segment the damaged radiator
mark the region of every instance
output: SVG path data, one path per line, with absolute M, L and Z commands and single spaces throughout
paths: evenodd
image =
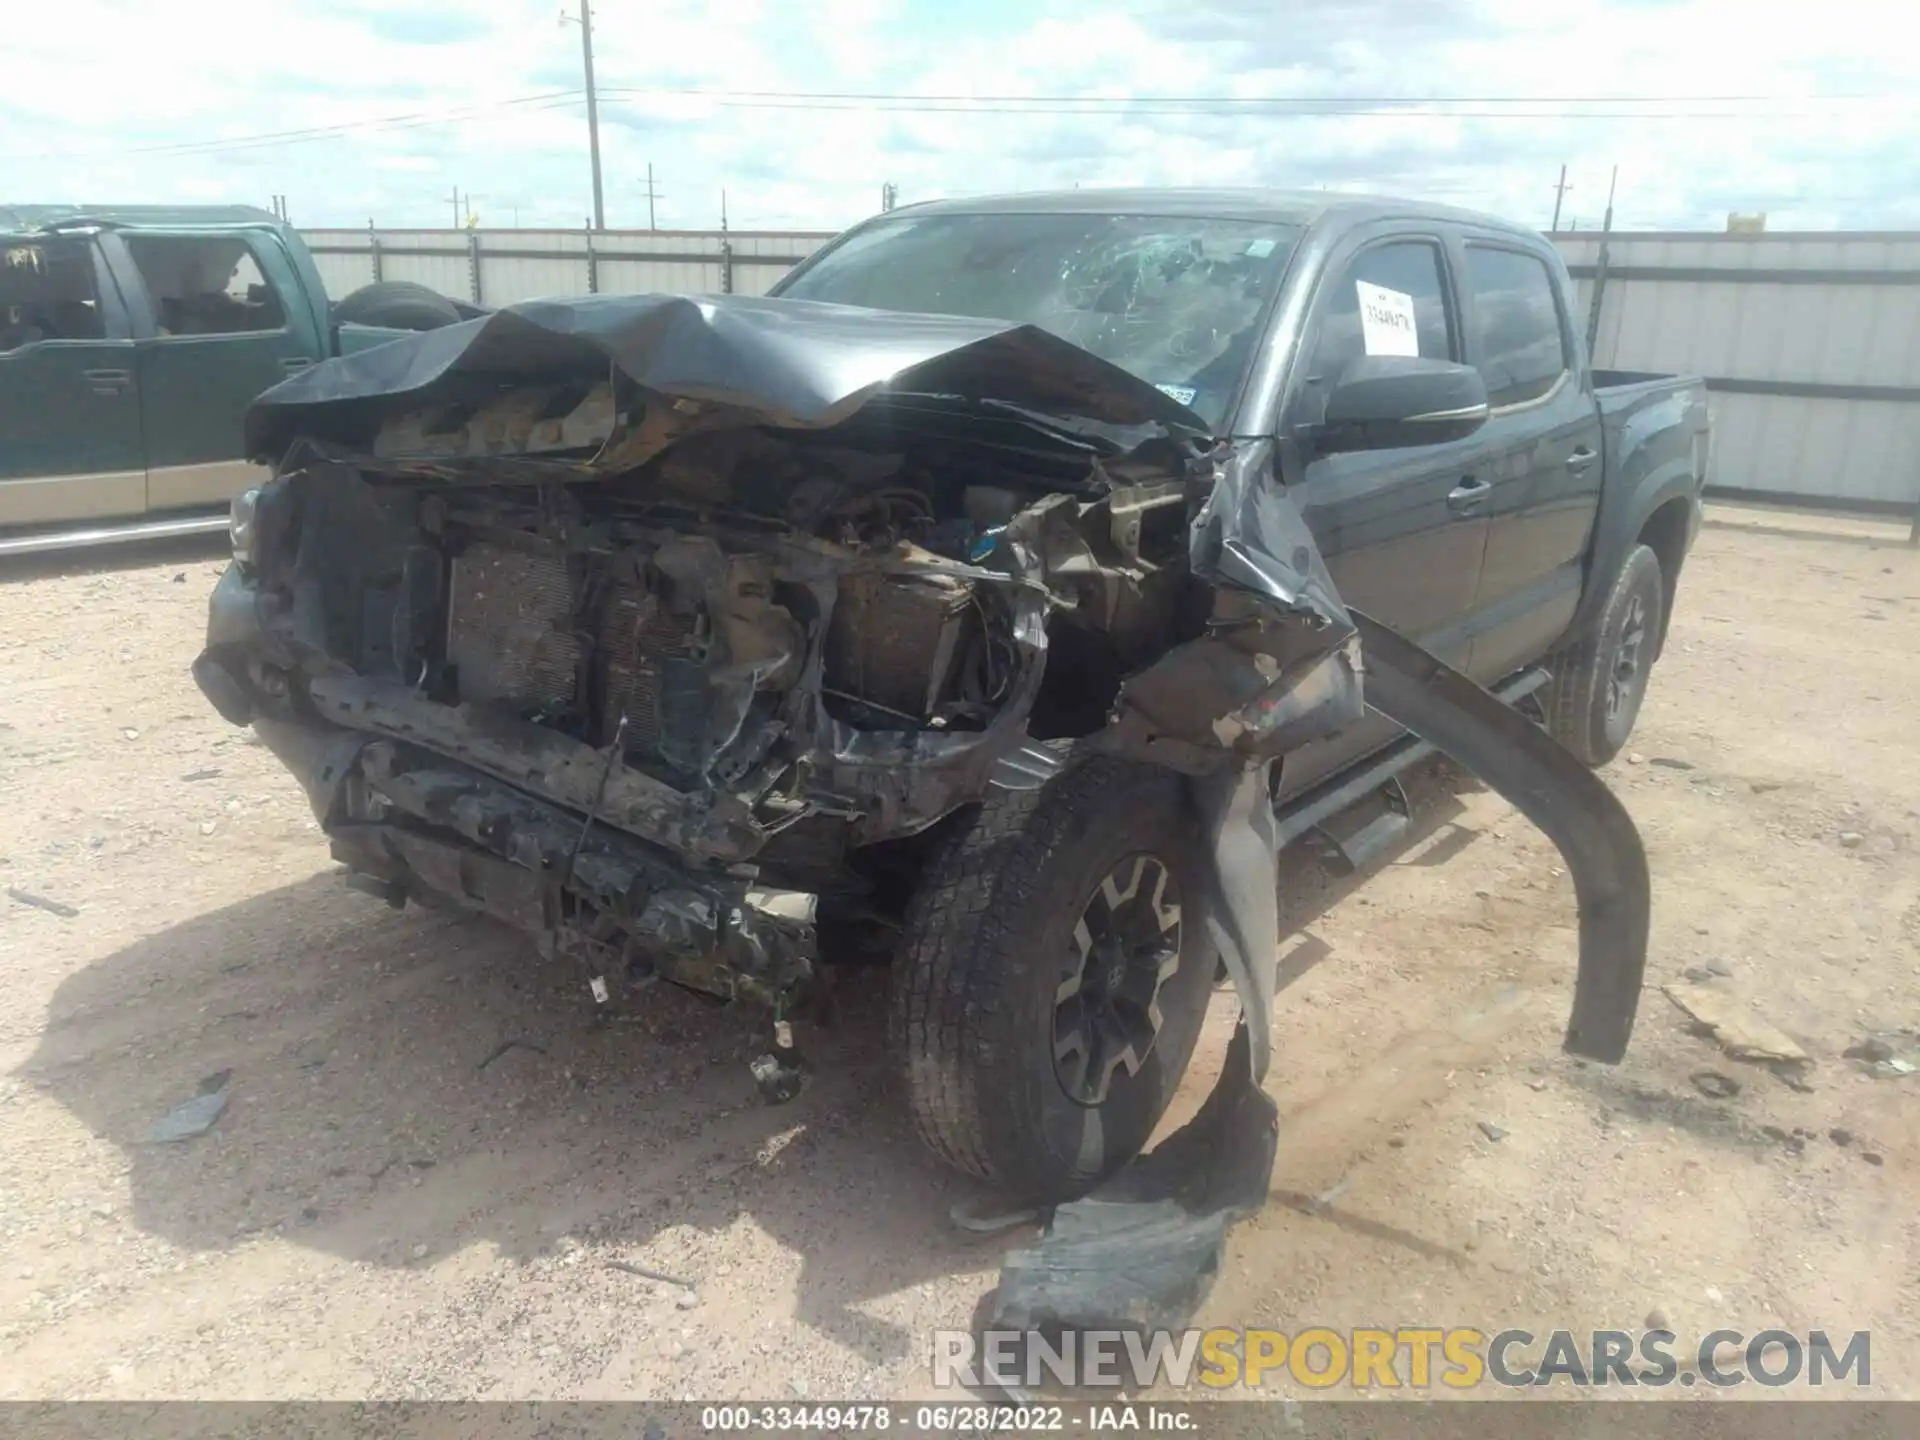
M 664 738 L 670 733 L 693 734 L 705 724 L 704 664 L 707 650 L 695 619 L 667 613 L 653 594 L 635 586 L 617 586 L 603 612 L 604 619 L 598 647 L 600 655 L 598 735 L 603 743 L 614 735 L 624 714 L 628 724 L 625 749 L 629 755 L 658 755 Z
M 529 714 L 556 714 L 574 704 L 583 646 L 573 627 L 574 593 L 566 557 L 481 542 L 466 547 L 451 566 L 446 654 L 461 700 L 504 704 Z
M 586 709 L 588 738 L 599 745 L 611 740 L 624 713 L 628 723 L 624 748 L 629 757 L 658 755 L 664 737 L 678 728 L 698 731 L 704 719 L 703 668 L 707 652 L 700 617 L 670 614 L 650 592 L 631 582 L 612 586 L 590 614 L 578 616 L 577 582 L 563 555 L 484 542 L 469 545 L 452 564 L 448 612 L 447 657 L 461 701 L 502 705 L 530 718 L 546 718 Z

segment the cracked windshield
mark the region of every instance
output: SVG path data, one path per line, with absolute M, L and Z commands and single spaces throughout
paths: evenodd
M 1217 427 L 1224 422 L 1269 300 L 1279 284 L 1299 231 L 1290 225 L 1222 219 L 1061 213 L 940 215 L 901 219 L 867 229 L 823 257 L 786 289 L 786 296 L 880 308 L 996 319 L 1038 325 L 1155 385 Z

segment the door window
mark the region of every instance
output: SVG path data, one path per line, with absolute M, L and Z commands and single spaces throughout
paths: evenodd
M 1375 245 L 1354 257 L 1327 293 L 1321 313 L 1307 378 L 1329 389 L 1353 361 L 1367 355 L 1400 354 L 1450 361 L 1458 353 L 1446 303 L 1441 253 L 1436 244 L 1420 240 Z
M 269 332 L 283 329 L 287 320 L 280 298 L 265 278 L 246 240 L 235 237 L 177 237 L 133 234 L 126 237 L 127 248 L 153 300 L 160 332 L 164 336 L 201 336 Z
M 1545 263 L 1539 257 L 1516 250 L 1471 244 L 1467 249 L 1467 283 L 1471 292 L 1478 363 L 1492 407 L 1511 406 L 1539 398 L 1549 393 L 1570 368 L 1553 279 Z
M 100 340 L 106 335 L 96 285 L 91 241 L 78 237 L 0 245 L 0 353 L 43 340 Z

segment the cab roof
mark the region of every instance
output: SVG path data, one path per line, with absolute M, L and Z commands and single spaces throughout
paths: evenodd
M 217 206 L 6 204 L 0 202 L 0 232 L 29 233 L 76 226 L 93 225 L 124 228 L 153 227 L 188 227 L 277 222 L 278 217 L 264 208 L 242 205 Z
M 1356 225 L 1372 220 L 1422 218 L 1473 224 L 1531 236 L 1538 232 L 1494 215 L 1423 201 L 1361 194 L 1258 188 L 1084 188 L 1078 189 L 951 198 L 901 206 L 888 214 L 970 214 L 1075 213 L 1198 216 L 1310 226 L 1329 219 Z

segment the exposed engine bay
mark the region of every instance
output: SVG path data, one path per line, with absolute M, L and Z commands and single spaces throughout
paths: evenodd
M 392 903 L 454 899 L 503 918 L 584 961 L 596 984 L 659 979 L 783 1006 L 810 974 L 817 924 L 890 923 L 913 838 L 993 785 L 1032 787 L 1060 766 L 1063 742 L 1138 746 L 1189 772 L 1222 767 L 1251 740 L 1284 735 L 1288 632 L 1192 574 L 1192 529 L 1218 498 L 1220 457 L 1209 440 L 1164 424 L 1065 423 L 919 392 L 885 396 L 822 428 L 754 426 L 729 409 L 651 396 L 614 376 L 526 385 L 462 380 L 435 398 L 299 434 L 281 455 L 276 478 L 245 503 L 250 558 L 233 583 L 257 595 L 245 644 L 221 645 L 220 598 L 201 683 L 281 747 L 308 755 L 324 734 L 345 748 L 314 797 L 339 860 Z M 1155 667 L 1182 643 L 1213 635 L 1172 671 Z

